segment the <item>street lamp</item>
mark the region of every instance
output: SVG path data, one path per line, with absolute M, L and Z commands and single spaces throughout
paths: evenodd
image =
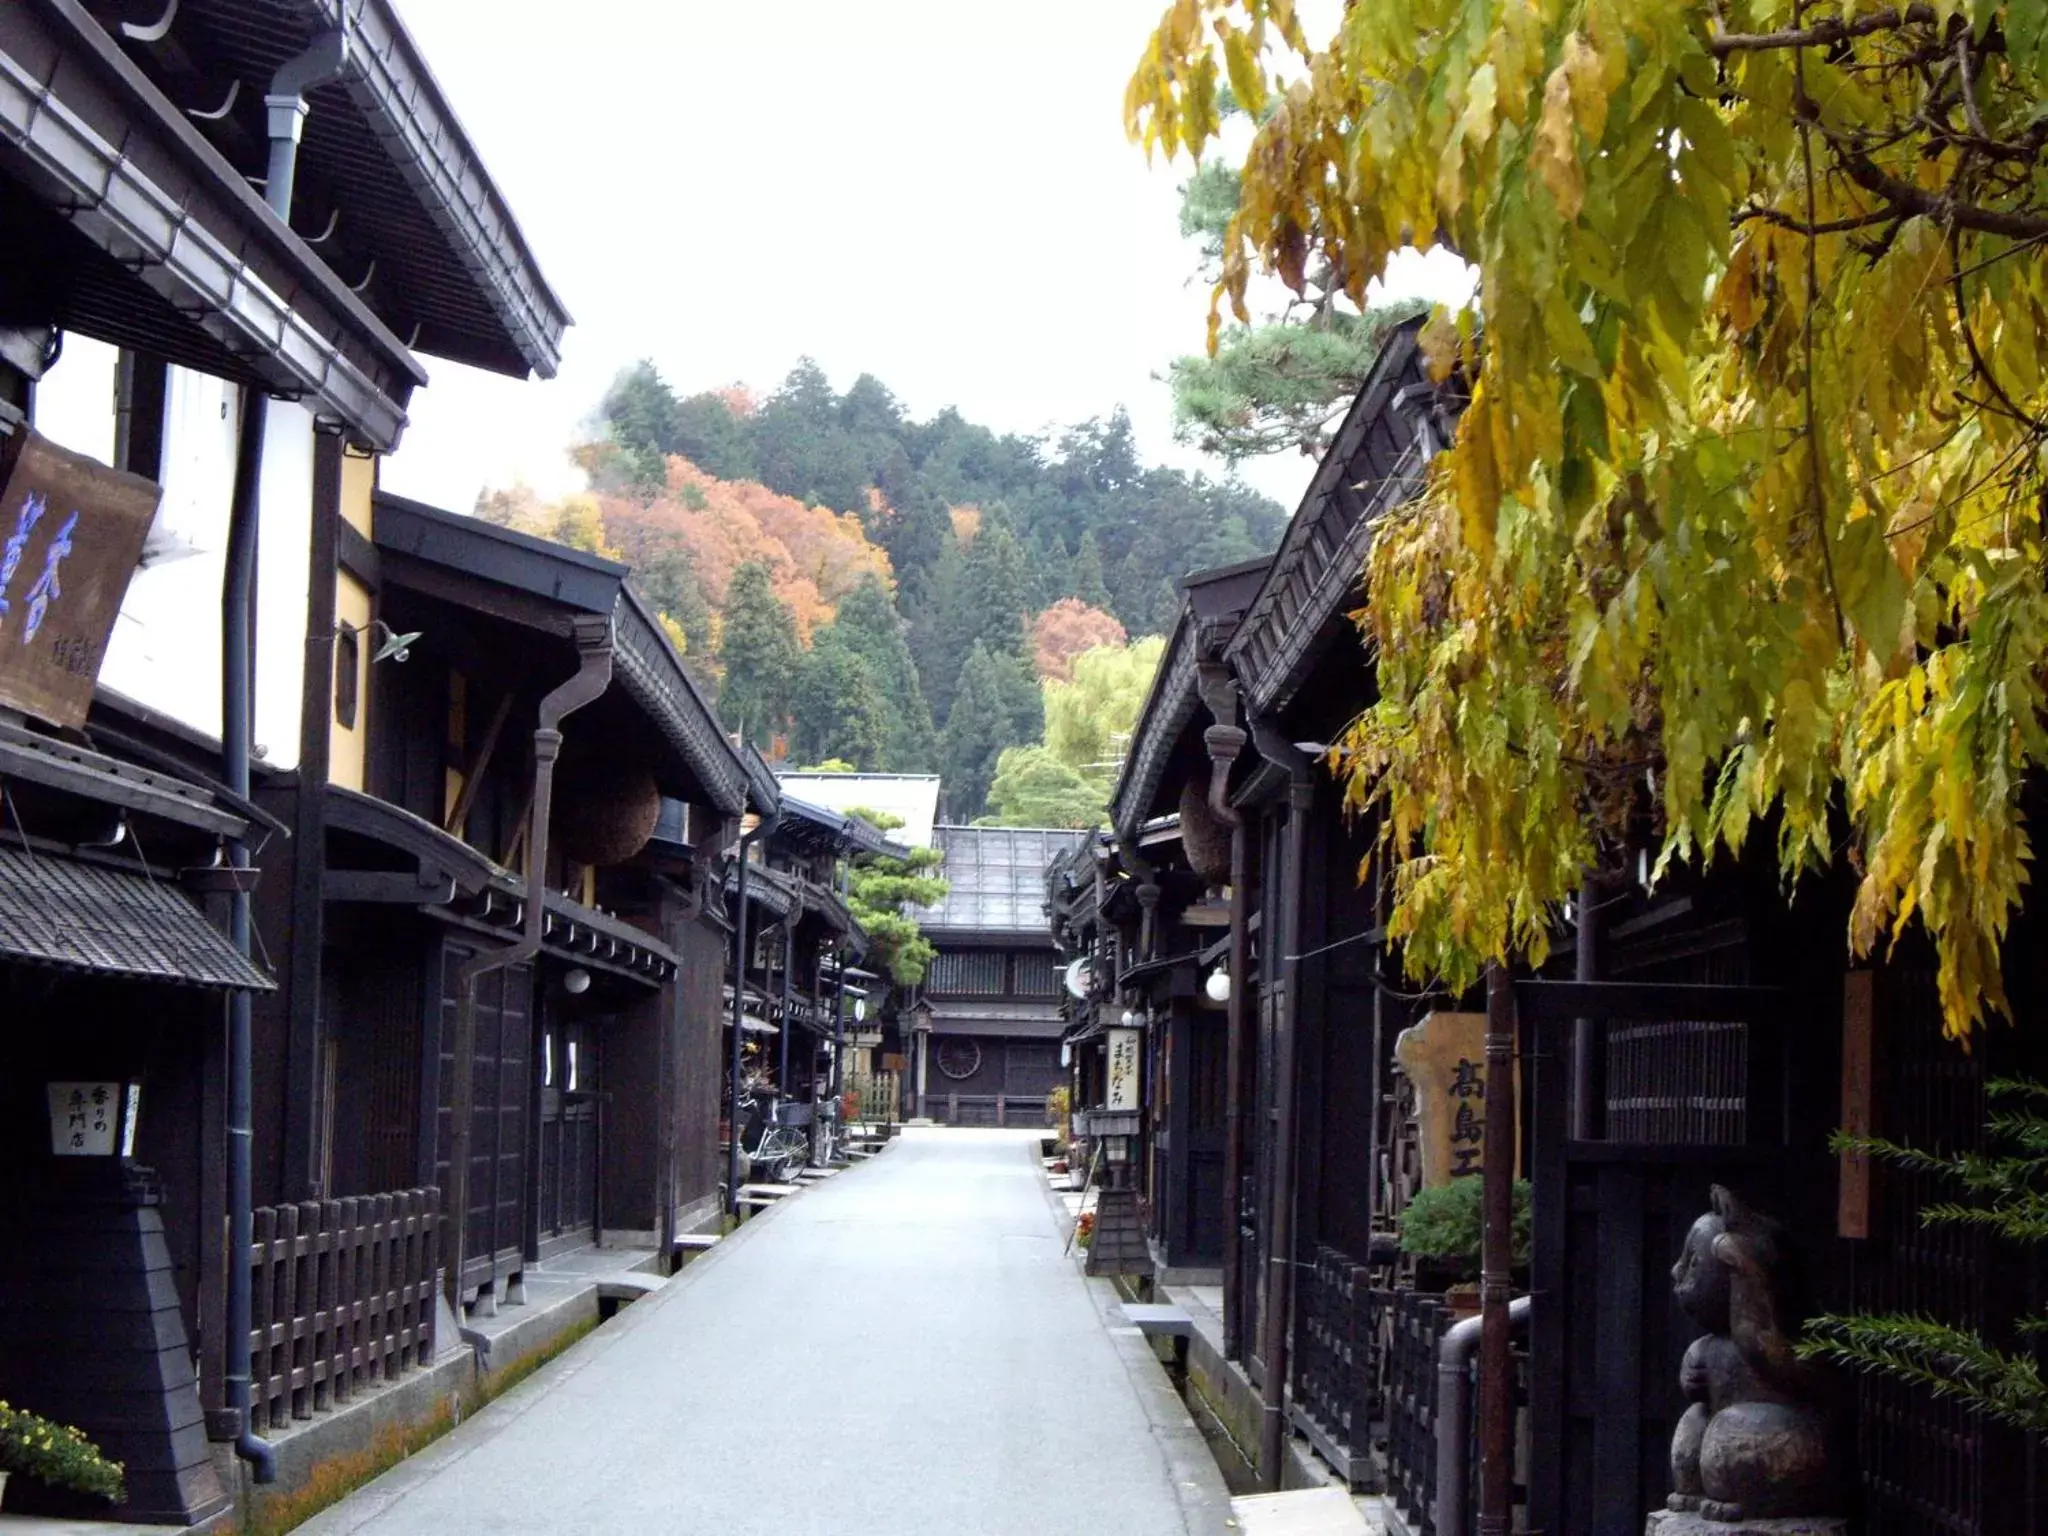
M 1210 1001 L 1219 1004 L 1227 1003 L 1231 997 L 1232 979 L 1226 968 L 1219 966 L 1207 976 L 1204 985 L 1205 994 Z

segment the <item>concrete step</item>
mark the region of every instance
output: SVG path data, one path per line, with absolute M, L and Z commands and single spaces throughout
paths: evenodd
M 1232 1512 L 1242 1536 L 1370 1536 L 1372 1529 L 1349 1494 L 1336 1486 L 1268 1494 L 1242 1496 L 1231 1499 Z
M 631 1302 L 661 1289 L 668 1283 L 667 1279 L 642 1272 L 630 1271 L 597 1276 L 595 1283 L 600 1300 Z

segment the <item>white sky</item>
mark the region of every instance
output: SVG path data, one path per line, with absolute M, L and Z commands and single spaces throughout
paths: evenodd
M 512 382 L 431 357 L 404 446 L 384 470 L 387 487 L 465 512 L 481 488 L 523 481 L 550 495 L 581 486 L 565 453 L 618 368 L 647 355 L 680 393 L 742 380 L 765 393 L 806 353 L 843 389 L 862 370 L 876 374 L 920 420 L 948 403 L 995 430 L 1029 432 L 1128 407 L 1146 456 L 1193 466 L 1202 461 L 1171 443 L 1168 391 L 1151 375 L 1202 341 L 1207 290 L 1189 281 L 1195 253 L 1177 234 L 1177 190 L 1186 162 L 1151 169 L 1121 129 L 1123 87 L 1165 0 L 1050 0 L 1003 8 L 972 0 L 458 0 L 399 0 L 403 14 L 573 318 L 558 379 Z M 1292 509 L 1313 466 L 1295 457 L 1248 467 L 1247 476 Z M 1458 296 L 1464 280 L 1454 261 L 1417 262 L 1400 289 Z

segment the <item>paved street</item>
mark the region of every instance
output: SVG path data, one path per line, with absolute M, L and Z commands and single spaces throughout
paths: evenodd
M 1222 1529 L 1221 1482 L 1136 1337 L 1106 1330 L 1098 1296 L 1066 1258 L 1035 1158 L 1035 1139 L 1011 1133 L 913 1130 L 883 1155 L 766 1214 L 582 1345 L 435 1446 L 301 1528 L 314 1536 L 454 1536 L 463 1532 L 660 1532 L 678 1536 L 888 1536 L 892 1533 L 1169 1536 Z

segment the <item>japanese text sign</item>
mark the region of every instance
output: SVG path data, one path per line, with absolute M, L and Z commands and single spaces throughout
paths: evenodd
M 157 484 L 64 449 L 21 427 L 0 452 L 6 471 L 0 498 L 0 702 L 62 726 L 84 722 L 115 620 L 157 509 L 160 493 Z
M 1437 1012 L 1400 1034 L 1395 1043 L 1395 1059 L 1414 1087 L 1424 1188 L 1439 1186 L 1454 1178 L 1482 1173 L 1484 1167 L 1487 1072 L 1485 1057 L 1486 1016 L 1482 1013 Z
M 1106 1095 L 1102 1107 L 1107 1110 L 1137 1110 L 1140 1106 L 1140 1045 L 1142 1030 L 1118 1028 L 1107 1032 L 1108 1079 Z
M 53 1154 L 60 1156 L 112 1156 L 116 1150 L 116 1139 L 121 1117 L 121 1084 L 116 1082 L 51 1082 L 47 1085 Z

